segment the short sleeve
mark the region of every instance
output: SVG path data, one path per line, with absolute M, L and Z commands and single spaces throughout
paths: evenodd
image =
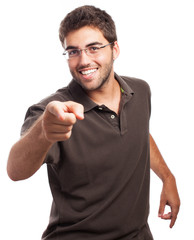
M 30 128 L 43 113 L 45 108 L 43 106 L 36 104 L 38 105 L 34 105 L 29 108 L 26 113 L 24 122 L 21 129 L 21 136 Z
M 30 107 L 27 111 L 24 122 L 21 129 L 21 136 L 27 131 L 31 128 L 36 121 L 43 113 L 45 109 L 44 105 L 38 104 Z M 44 163 L 50 164 L 54 164 L 58 162 L 60 157 L 60 151 L 59 144 L 58 142 L 54 144 L 53 144 L 49 151 L 48 152 L 44 161 Z

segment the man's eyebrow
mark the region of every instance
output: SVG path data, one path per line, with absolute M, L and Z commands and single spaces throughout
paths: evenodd
M 70 49 L 78 49 L 78 47 L 74 46 L 70 46 L 72 45 L 68 46 L 65 50 L 66 51 Z
M 103 45 L 103 43 L 99 42 L 93 42 L 86 45 L 86 47 L 87 47 L 95 45 Z M 80 49 L 76 46 L 68 45 L 70 46 L 66 46 L 68 47 L 64 50 L 66 51 L 70 49 Z
M 92 46 L 95 45 L 103 45 L 103 43 L 99 42 L 94 42 L 87 44 L 86 47 Z

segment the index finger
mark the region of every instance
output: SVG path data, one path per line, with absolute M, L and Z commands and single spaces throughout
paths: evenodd
M 79 120 L 83 120 L 84 118 L 84 109 L 83 105 L 80 104 L 76 102 L 70 101 L 66 102 L 64 102 L 64 111 L 66 112 L 73 113 L 76 117 Z
M 59 120 L 64 121 L 67 115 L 65 114 L 68 113 L 73 113 L 73 114 L 77 119 L 82 120 L 84 118 L 83 111 L 84 113 L 84 109 L 82 105 L 75 102 L 70 101 L 66 102 L 52 101 L 47 106 L 48 111 L 57 117 Z
M 172 212 L 171 213 L 171 218 L 170 227 L 171 229 L 174 225 L 176 221 L 179 209 L 176 207 L 171 207 Z

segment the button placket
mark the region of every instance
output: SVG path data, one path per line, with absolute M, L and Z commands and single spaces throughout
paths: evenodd
M 111 110 L 105 106 L 103 105 L 99 105 L 101 106 L 97 106 L 96 108 L 98 111 L 99 115 L 108 121 L 110 125 L 111 124 L 116 130 L 117 128 L 120 132 L 119 122 L 119 118 L 116 113 L 115 113 Z

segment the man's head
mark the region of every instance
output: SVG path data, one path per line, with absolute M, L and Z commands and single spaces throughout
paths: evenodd
M 117 38 L 114 23 L 112 19 L 106 12 L 92 6 L 84 6 L 76 9 L 67 15 L 61 23 L 60 30 L 60 38 L 62 45 L 65 49 L 65 53 L 64 53 L 67 58 L 70 71 L 75 81 L 79 83 L 84 89 L 88 91 L 92 91 L 100 89 L 110 83 L 114 78 L 113 61 L 118 57 L 119 53 L 119 47 L 117 42 Z
M 77 30 L 83 27 L 88 26 L 92 27 L 97 28 L 101 31 L 103 35 L 108 42 L 113 42 L 117 41 L 117 37 L 116 30 L 114 22 L 109 14 L 102 10 L 93 6 L 89 6 L 88 5 L 77 8 L 68 14 L 67 15 L 63 20 L 60 25 L 59 33 L 59 37 L 62 44 L 63 45 L 64 44 L 64 40 L 69 33 L 75 30 Z

